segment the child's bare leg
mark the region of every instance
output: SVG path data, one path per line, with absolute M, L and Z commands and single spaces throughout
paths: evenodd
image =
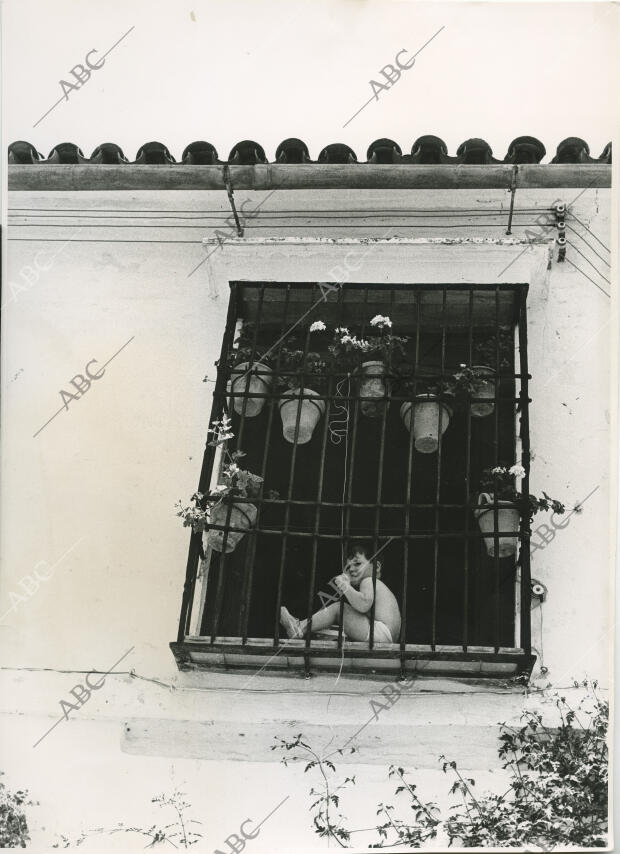
M 340 605 L 339 601 L 321 609 L 312 616 L 312 631 L 319 631 L 328 627 L 338 621 Z M 281 612 L 280 621 L 285 628 L 289 638 L 302 637 L 305 635 L 308 625 L 308 619 L 298 620 L 292 616 L 285 607 L 281 607 Z
M 340 602 L 334 602 L 314 613 L 312 617 L 312 631 L 319 631 L 329 627 L 338 622 L 340 607 Z M 300 621 L 300 628 L 304 634 L 309 622 L 305 619 Z
M 346 635 L 349 640 L 358 641 L 366 641 L 369 637 L 370 622 L 367 616 L 357 611 L 346 602 L 344 608 L 343 622 L 344 630 Z

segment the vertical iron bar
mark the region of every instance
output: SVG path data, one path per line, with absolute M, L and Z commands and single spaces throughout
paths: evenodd
M 228 557 L 226 549 L 230 533 L 228 529 L 233 509 L 240 502 L 234 501 L 227 505 L 224 536 L 219 564 L 211 640 L 213 644 L 217 635 L 223 602 L 224 592 L 224 581 L 226 577 L 226 564 Z M 246 370 L 245 387 L 242 393 L 242 408 L 236 444 L 236 449 L 241 451 L 241 446 L 245 423 L 250 385 L 254 372 L 254 364 L 256 357 L 256 350 L 259 326 L 258 318 L 262 312 L 265 285 L 260 290 L 257 321 L 255 325 L 251 351 Z M 230 395 L 230 405 L 236 411 L 233 385 L 231 382 Z M 244 583 L 247 576 L 247 552 L 244 576 Z M 251 536 L 251 542 L 255 537 L 255 532 Z M 250 545 L 246 551 L 251 551 Z
M 386 365 L 384 360 L 383 380 L 386 390 L 386 395 L 382 409 L 382 421 L 377 485 L 374 529 L 373 536 L 373 549 L 375 556 L 379 547 L 378 541 L 380 524 L 381 502 L 383 483 L 383 472 L 385 452 L 387 417 L 391 401 L 391 375 L 392 363 Z M 373 601 L 371 606 L 369 618 L 370 622 L 369 631 L 369 650 L 374 649 L 374 626 L 375 618 L 377 561 L 373 558 L 373 575 L 372 579 L 373 589 Z M 395 292 L 391 288 L 389 314 L 390 318 L 394 316 Z
M 516 385 L 517 381 L 515 375 L 518 371 L 515 356 L 515 348 L 518 337 L 518 329 L 521 293 L 521 287 L 516 285 L 511 293 L 513 303 L 513 315 L 510 328 L 512 333 L 510 340 L 511 344 L 508 369 L 512 372 L 512 376 L 506 378 L 506 384 L 510 383 L 510 397 L 506 394 L 506 407 L 510 398 L 510 409 L 511 414 L 510 423 L 510 447 L 514 450 L 515 461 L 517 461 L 517 410 L 518 406 Z M 512 619 L 512 646 L 517 648 L 517 632 L 518 620 L 516 612 L 516 589 L 518 584 L 520 588 L 519 555 L 522 540 L 519 538 L 519 547 L 515 567 L 515 575 L 510 580 L 512 594 L 515 598 L 510 602 Z M 516 305 L 516 313 L 514 311 Z
M 520 364 L 521 441 L 522 449 L 522 464 L 525 471 L 521 488 L 523 494 L 529 497 L 530 489 L 529 479 L 530 475 L 529 395 L 529 376 L 527 342 L 528 338 L 527 321 L 527 293 L 524 286 L 520 291 L 519 338 Z M 520 555 L 521 561 L 521 646 L 527 655 L 531 655 L 531 618 L 530 607 L 531 597 L 530 586 L 531 582 L 530 571 L 530 530 L 529 515 L 525 515 L 525 506 L 522 510 L 520 527 L 521 541 Z
M 191 532 L 190 541 L 186 570 L 178 632 L 177 641 L 182 642 L 189 629 L 199 556 L 202 551 L 202 534 Z M 224 362 L 232 344 L 236 319 L 238 294 L 236 285 L 232 284 L 228 307 L 224 334 L 220 352 L 220 367 Z M 207 436 L 198 486 L 198 492 L 207 492 L 212 472 L 216 449 L 209 445 L 209 437 Z M 225 372 L 220 368 L 217 373 L 217 377 L 214 390 L 209 426 L 218 417 L 223 405 L 226 377 Z
M 251 586 L 253 575 L 253 568 L 256 552 L 257 532 L 260 526 L 260 518 L 263 505 L 259 503 L 257 509 L 257 515 L 253 531 L 250 534 L 245 556 L 242 586 L 240 596 L 240 604 L 237 633 L 242 639 L 243 644 L 247 642 L 246 632 L 249 615 L 249 600 L 251 596 Z M 255 325 L 255 330 L 252 347 L 251 366 L 256 355 L 258 335 L 261 327 L 266 284 L 262 284 L 260 288 Z M 241 440 L 248 397 L 243 400 L 243 409 L 237 444 L 237 449 L 241 451 Z M 264 406 L 273 401 L 273 393 L 269 399 L 264 400 Z M 269 433 L 265 441 L 265 450 L 268 446 Z M 261 474 L 265 483 L 264 465 Z M 246 383 L 246 395 L 249 387 Z
M 261 476 L 266 482 L 267 465 L 269 454 L 272 428 L 274 419 L 274 414 L 278 401 L 276 394 L 281 364 L 281 353 L 278 349 L 275 356 L 275 363 L 272 378 L 271 395 L 269 401 L 269 410 L 268 419 L 261 470 Z M 247 642 L 247 630 L 251 606 L 253 575 L 254 568 L 252 560 L 244 606 L 243 631 L 243 643 Z M 290 303 L 290 287 L 287 287 L 285 295 L 282 322 L 280 328 L 280 333 L 277 340 L 281 340 L 284 335 L 284 331 L 288 318 Z M 279 605 L 275 611 L 279 617 Z M 257 530 L 259 525 L 257 519 Z
M 498 496 L 494 495 L 494 541 L 495 545 L 494 564 L 494 626 L 493 631 L 495 652 L 499 652 L 500 642 L 500 575 L 499 552 L 499 511 Z M 499 383 L 500 361 L 499 309 L 500 291 L 498 284 L 495 288 L 495 346 L 496 352 L 495 377 L 494 416 L 494 466 L 499 466 Z
M 226 550 L 228 541 L 230 521 L 234 503 L 229 503 L 227 506 L 224 535 L 222 543 L 222 549 L 219 562 L 217 586 L 215 600 L 212 631 L 211 634 L 211 643 L 215 643 L 223 601 L 225 570 L 225 564 L 227 555 Z
M 321 503 L 324 479 L 325 462 L 331 403 L 330 399 L 333 376 L 329 375 L 328 380 L 327 398 L 325 402 L 325 408 L 317 490 L 317 503 L 314 509 L 314 529 L 312 533 L 312 556 L 309 587 L 309 605 L 307 615 L 308 622 L 305 643 L 304 663 L 306 678 L 310 675 L 311 630 L 312 612 L 316 575 L 318 544 L 320 533 L 320 523 Z M 312 303 L 315 302 L 316 285 L 313 285 L 311 293 Z M 308 332 L 306 338 L 305 352 L 307 353 L 309 346 L 309 339 L 310 333 Z
M 301 408 L 301 399 L 300 397 L 297 414 L 296 423 L 296 427 L 291 458 L 291 465 L 289 471 L 289 480 L 284 518 L 284 525 L 282 535 L 282 543 L 276 602 L 274 636 L 274 647 L 278 645 L 279 641 L 280 623 L 279 625 L 280 610 L 282 599 L 282 590 L 284 578 L 285 561 L 288 542 L 290 514 L 292 494 L 294 481 L 294 476 L 297 446 L 297 441 Z M 292 285 L 288 283 L 287 288 L 287 306 L 288 308 Z
M 438 413 L 438 437 L 437 460 L 436 482 L 434 539 L 434 563 L 433 586 L 432 615 L 432 629 L 431 648 L 435 652 L 437 639 L 437 609 L 438 587 L 439 532 L 439 509 L 441 494 L 441 475 L 442 423 L 444 418 L 443 403 L 444 396 L 442 387 L 440 386 Z M 446 369 L 445 365 L 446 347 L 446 324 L 447 290 L 444 285 L 442 293 L 441 353 L 441 376 L 443 381 Z
M 345 442 L 345 456 L 343 464 L 343 489 L 342 498 L 350 501 L 349 474 L 347 470 L 348 460 L 350 413 L 352 401 L 351 373 L 347 371 L 347 395 L 346 408 L 347 416 Z M 340 544 L 341 554 L 341 573 L 345 563 L 345 552 L 348 547 L 348 539 L 345 546 L 345 509 L 342 505 L 340 509 L 341 523 L 341 540 Z M 344 597 L 340 595 L 338 622 L 337 649 L 342 652 L 343 644 L 343 637 Z M 343 328 L 345 320 L 344 315 L 345 311 L 344 298 L 345 293 L 344 286 L 340 286 L 338 293 L 338 319 L 337 328 Z M 342 381 L 344 377 L 337 381 L 336 385 Z M 330 408 L 333 401 L 329 400 Z
M 346 499 L 347 505 L 344 514 L 344 541 L 348 549 L 350 539 L 350 524 L 352 493 L 355 468 L 355 460 L 358 424 L 360 416 L 359 384 L 357 384 L 355 391 L 352 437 L 348 455 L 350 461 L 348 479 L 346 486 Z M 345 600 L 343 596 L 340 603 L 338 648 L 340 652 L 343 648 L 343 617 Z M 367 286 L 364 290 L 363 322 L 361 326 L 360 337 L 364 336 L 367 320 L 369 291 Z M 354 379 L 350 383 L 353 385 Z
M 471 402 L 469 395 L 467 396 L 466 429 L 465 482 L 465 493 L 464 497 L 465 511 L 464 568 L 463 609 L 463 651 L 467 652 L 469 636 L 469 552 L 470 548 L 469 525 L 471 481 Z M 468 353 L 467 364 L 471 367 L 473 359 L 473 324 L 474 290 L 472 286 L 469 290 L 468 325 Z
M 268 419 L 261 470 L 261 477 L 266 481 L 267 462 L 269 454 L 272 428 L 277 400 L 276 393 L 281 361 L 281 355 L 278 350 L 275 359 L 275 369 L 272 374 L 271 395 L 269 399 L 269 410 Z M 254 563 L 254 554 L 253 552 L 245 599 L 243 605 L 242 643 L 247 643 L 247 631 L 251 606 Z M 278 339 L 283 336 L 288 316 L 290 297 L 290 289 L 286 288 L 282 322 Z M 258 516 L 256 527 L 258 532 L 259 525 Z M 257 538 L 254 538 L 254 551 Z
M 405 679 L 406 671 L 407 614 L 409 543 L 410 522 L 413 474 L 414 422 L 415 406 L 419 368 L 420 345 L 421 307 L 421 291 L 417 290 L 416 295 L 416 320 L 413 387 L 411 394 L 411 407 L 409 411 L 409 439 L 405 504 L 405 525 L 403 547 L 403 576 L 401 614 L 400 659 L 400 671 L 401 679 Z

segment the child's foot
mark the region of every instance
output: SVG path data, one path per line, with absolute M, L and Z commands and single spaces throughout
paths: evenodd
M 286 631 L 288 638 L 301 638 L 302 634 L 300 622 L 297 618 L 293 617 L 289 612 L 286 607 L 282 606 L 280 612 L 280 622 Z

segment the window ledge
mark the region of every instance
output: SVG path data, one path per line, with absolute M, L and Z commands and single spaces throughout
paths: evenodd
M 184 642 L 170 643 L 179 670 L 219 670 L 252 671 L 266 675 L 270 673 L 289 673 L 296 676 L 304 672 L 307 664 L 309 671 L 332 671 L 379 677 L 388 674 L 400 674 L 401 664 L 401 650 L 399 644 L 377 643 L 371 651 L 365 642 L 345 642 L 339 651 L 332 641 L 313 639 L 311 649 L 306 649 L 305 640 L 286 640 L 276 647 L 271 639 L 249 638 L 244 645 L 241 638 L 219 638 L 215 644 L 205 637 L 187 637 Z M 402 657 L 405 661 L 404 672 L 408 674 L 471 676 L 481 678 L 511 678 L 531 673 L 535 658 L 519 648 L 467 647 L 442 645 L 432 649 L 430 645 L 406 644 Z

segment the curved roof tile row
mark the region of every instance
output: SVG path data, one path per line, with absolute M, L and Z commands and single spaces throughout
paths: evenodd
M 469 139 L 460 144 L 454 157 L 449 155 L 446 144 L 439 137 L 428 135 L 419 137 L 413 144 L 410 153 L 405 155 L 396 141 L 384 138 L 375 140 L 368 148 L 365 162 L 386 164 L 401 163 L 426 164 L 539 164 L 546 153 L 544 145 L 535 137 L 521 136 L 512 141 L 503 160 L 494 158 L 490 145 L 483 139 Z M 172 164 L 177 162 L 165 145 L 155 141 L 143 144 L 131 162 L 116 143 L 104 143 L 96 147 L 89 159 L 75 143 L 65 142 L 54 146 L 47 158 L 43 157 L 30 142 L 16 141 L 9 145 L 8 152 L 9 163 L 98 164 Z M 226 160 L 221 160 L 215 147 L 207 141 L 195 141 L 185 147 L 180 163 L 191 165 L 213 165 L 226 163 L 236 165 L 255 165 L 269 162 L 261 145 L 251 140 L 245 140 L 234 145 Z M 301 139 L 289 138 L 280 143 L 275 152 L 275 163 L 284 164 L 322 163 L 331 164 L 357 163 L 358 159 L 353 149 L 343 143 L 332 143 L 322 149 L 316 161 L 312 160 L 307 146 Z M 582 138 L 568 137 L 559 144 L 551 163 L 611 163 L 611 143 L 607 144 L 598 158 L 591 157 L 588 144 Z

